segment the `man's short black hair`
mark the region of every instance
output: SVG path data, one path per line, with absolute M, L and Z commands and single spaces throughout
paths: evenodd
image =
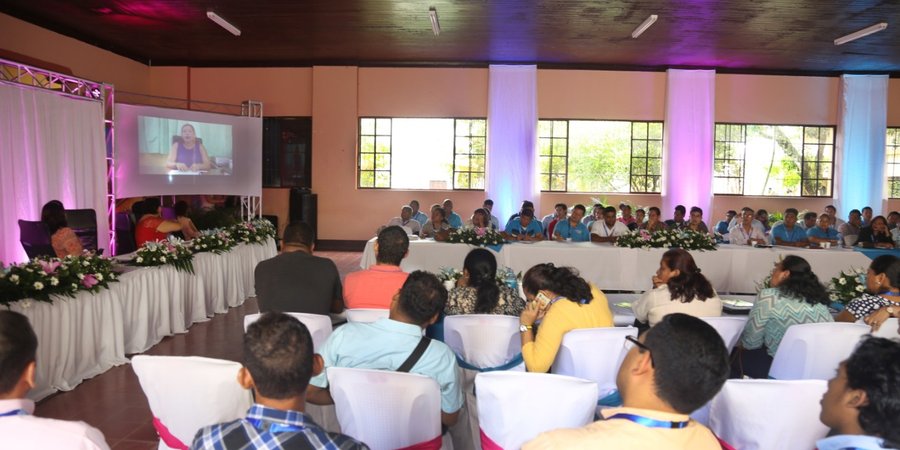
M 528 208 L 525 208 L 520 212 L 520 216 L 528 217 L 533 218 L 534 216 L 534 214 L 533 209 Z
M 678 205 L 673 209 L 677 212 L 679 212 L 683 214 L 686 213 L 686 209 L 684 205 Z
M 615 214 L 617 213 L 617 209 L 615 207 L 611 206 L 608 206 L 603 209 L 603 213 L 604 217 L 607 213 L 613 212 L 611 213 Z
M 737 214 L 738 213 L 734 210 L 728 210 L 726 213 L 726 215 L 731 215 L 736 216 Z
M 433 274 L 423 271 L 415 271 L 410 273 L 399 292 L 399 306 L 403 313 L 418 324 L 424 325 L 443 310 L 447 301 L 448 293 L 442 282 Z
M 756 215 L 760 215 L 764 214 L 768 215 L 768 214 L 767 210 L 763 209 L 760 209 L 756 211 Z
M 859 216 L 861 216 L 861 214 L 860 210 L 856 209 L 852 209 L 848 214 L 848 216 L 851 216 L 855 214 Z
M 852 389 L 859 389 L 866 392 L 868 402 L 859 408 L 858 422 L 867 435 L 880 437 L 885 440 L 884 448 L 900 448 L 900 429 L 897 425 L 897 418 L 900 414 L 900 342 L 884 338 L 870 337 L 862 341 L 855 351 L 845 362 L 845 369 L 847 376 L 847 386 Z
M 900 216 L 900 212 L 896 211 L 891 211 L 888 215 L 888 217 L 895 216 L 895 215 Z
M 488 205 L 493 206 L 494 204 L 493 200 L 491 199 L 486 199 L 485 201 L 484 199 L 483 205 Z
M 817 218 L 818 216 L 819 215 L 815 212 L 811 211 L 804 214 L 804 220 L 813 219 Z
M 523 200 L 521 208 L 524 209 L 529 208 L 534 209 L 534 205 L 532 201 L 527 200 Z
M 308 247 L 311 247 L 315 240 L 314 233 L 310 225 L 304 222 L 294 222 L 286 226 L 283 237 L 283 244 L 290 245 L 304 245 Z
M 560 207 L 568 209 L 566 208 L 568 208 L 566 204 L 564 203 L 557 203 L 554 208 L 558 208 Z
M 674 313 L 665 316 L 661 321 L 647 331 L 644 343 L 650 350 L 655 371 L 654 380 L 658 397 L 667 403 L 678 412 L 688 414 L 701 407 L 714 397 L 719 391 L 729 375 L 729 357 L 727 349 L 721 337 L 713 327 L 699 318 L 681 313 Z
M 578 210 L 580 209 L 584 214 L 586 211 L 586 209 L 584 205 L 580 204 L 577 204 L 573 206 L 573 212 L 574 210 Z
M 703 212 L 703 211 L 700 207 L 694 206 L 693 206 L 690 211 L 692 215 L 695 212 L 699 212 L 702 216 Z
M 377 238 L 378 250 L 376 256 L 376 261 L 380 263 L 399 266 L 409 247 L 409 239 L 405 230 L 399 226 L 394 225 L 385 228 L 379 232 Z
M 249 371 L 259 394 L 265 397 L 275 399 L 285 399 L 302 395 L 306 389 L 312 374 L 313 360 L 313 344 L 311 335 L 306 326 L 294 317 L 278 312 L 267 312 L 248 327 L 243 339 L 243 364 Z
M 787 208 L 786 210 L 785 208 L 784 215 L 785 215 L 793 213 L 795 216 L 799 214 L 798 210 L 795 208 Z
M 869 210 L 871 213 L 873 210 L 870 206 L 866 206 L 864 207 L 863 207 L 861 211 L 864 212 L 867 210 Z
M 0 314 L 0 394 L 6 394 L 14 389 L 28 365 L 36 359 L 36 352 L 38 343 L 37 338 L 26 316 L 14 311 L 2 310 Z

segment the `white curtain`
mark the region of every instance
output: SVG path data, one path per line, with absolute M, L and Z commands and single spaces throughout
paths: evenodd
M 704 222 L 712 223 L 713 140 L 715 93 L 715 70 L 680 70 L 670 69 L 667 73 L 666 108 L 664 127 L 664 141 L 662 185 L 663 218 L 671 218 L 676 205 L 684 205 L 689 213 L 691 206 L 700 207 L 704 213 Z
M 888 82 L 888 75 L 842 75 L 841 80 L 841 93 L 838 129 L 839 133 L 835 155 L 835 173 L 837 174 L 834 191 L 839 214 L 845 215 L 852 209 L 859 209 L 869 205 L 878 213 L 883 210 L 885 180 L 884 175 Z
M 500 219 L 500 227 L 505 226 L 505 222 L 510 215 L 518 210 L 522 200 L 531 200 L 535 205 L 537 215 L 540 211 L 540 192 L 537 180 L 536 130 L 537 122 L 537 75 L 536 66 L 513 66 L 491 65 L 489 69 L 489 89 L 487 177 L 487 196 L 494 201 L 494 215 Z
M 27 257 L 19 241 L 18 219 L 39 220 L 42 204 L 57 198 L 69 209 L 90 208 L 97 212 L 99 246 L 108 252 L 108 226 L 106 218 L 106 156 L 102 102 L 81 100 L 31 88 L 0 83 L 0 260 L 6 263 L 25 261 Z

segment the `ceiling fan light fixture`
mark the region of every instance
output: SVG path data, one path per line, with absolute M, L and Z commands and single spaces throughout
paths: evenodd
M 429 15 L 432 31 L 435 36 L 439 36 L 441 32 L 441 29 L 437 13 L 436 7 L 429 7 Z
M 888 24 L 887 22 L 882 22 L 876 24 L 852 33 L 846 35 L 838 38 L 834 40 L 834 45 L 838 46 L 884 30 L 887 28 Z
M 643 33 L 658 20 L 658 15 L 652 14 L 636 28 L 634 30 L 631 34 L 631 37 L 634 39 L 638 38 Z
M 217 14 L 212 11 L 207 11 L 207 17 L 214 22 L 235 36 L 241 36 L 241 30 Z

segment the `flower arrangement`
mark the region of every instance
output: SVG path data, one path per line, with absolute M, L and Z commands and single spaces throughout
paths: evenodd
M 132 261 L 135 265 L 147 267 L 152 266 L 157 266 L 169 264 L 174 266 L 176 270 L 193 273 L 193 254 L 189 246 L 179 239 L 164 240 L 166 241 L 147 242 L 137 250 L 135 258 Z
M 231 250 L 236 245 L 229 231 L 224 229 L 213 229 L 211 230 L 202 230 L 200 236 L 191 240 L 190 245 L 191 249 L 194 253 L 209 252 L 220 254 Z
M 86 253 L 78 256 L 68 256 L 64 258 L 38 257 L 24 263 L 14 264 L 7 267 L 0 265 L 0 305 L 8 306 L 12 302 L 28 298 L 32 298 L 38 301 L 53 303 L 52 296 L 74 297 L 79 290 L 95 292 L 108 288 L 108 283 L 118 281 L 116 273 L 112 270 L 112 260 L 92 253 Z
M 846 272 L 842 271 L 839 276 L 832 278 L 828 286 L 830 300 L 845 305 L 850 301 L 863 293 L 866 288 L 866 270 L 855 268 Z
M 481 228 L 465 227 L 450 233 L 448 240 L 451 243 L 462 243 L 479 246 L 492 246 L 502 244 L 506 242 L 500 233 L 490 228 Z
M 275 238 L 277 234 L 277 230 L 272 223 L 265 219 L 254 219 L 256 220 L 242 222 L 235 225 L 230 228 L 231 236 L 236 242 L 243 243 L 247 243 L 263 245 L 270 238 Z
M 657 231 L 652 233 L 646 230 L 637 230 L 630 232 L 618 237 L 615 243 L 616 246 L 628 248 L 681 248 L 687 250 L 713 251 L 716 250 L 716 244 L 714 239 L 710 234 L 684 229 L 674 229 Z
M 495 279 L 498 285 L 506 285 L 513 289 L 517 289 L 522 279 L 523 274 L 520 271 L 517 275 L 510 267 L 498 267 L 496 272 Z M 439 280 L 443 282 L 445 287 L 449 290 L 456 286 L 457 281 L 463 276 L 462 271 L 448 267 L 442 267 L 436 275 Z

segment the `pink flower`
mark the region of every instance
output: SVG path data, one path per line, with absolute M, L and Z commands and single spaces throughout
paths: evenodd
M 99 284 L 99 281 L 95 278 L 93 274 L 86 274 L 82 280 L 82 284 L 85 288 L 89 289 L 98 284 Z
M 485 235 L 486 233 L 486 228 L 482 227 L 476 227 L 475 230 L 476 235 L 480 237 Z
M 54 273 L 61 263 L 57 261 L 48 262 L 44 261 L 39 261 L 40 264 L 44 272 L 45 272 L 49 275 Z
M 646 241 L 650 240 L 651 236 L 651 234 L 646 230 L 641 230 L 640 232 L 640 236 L 642 240 Z

